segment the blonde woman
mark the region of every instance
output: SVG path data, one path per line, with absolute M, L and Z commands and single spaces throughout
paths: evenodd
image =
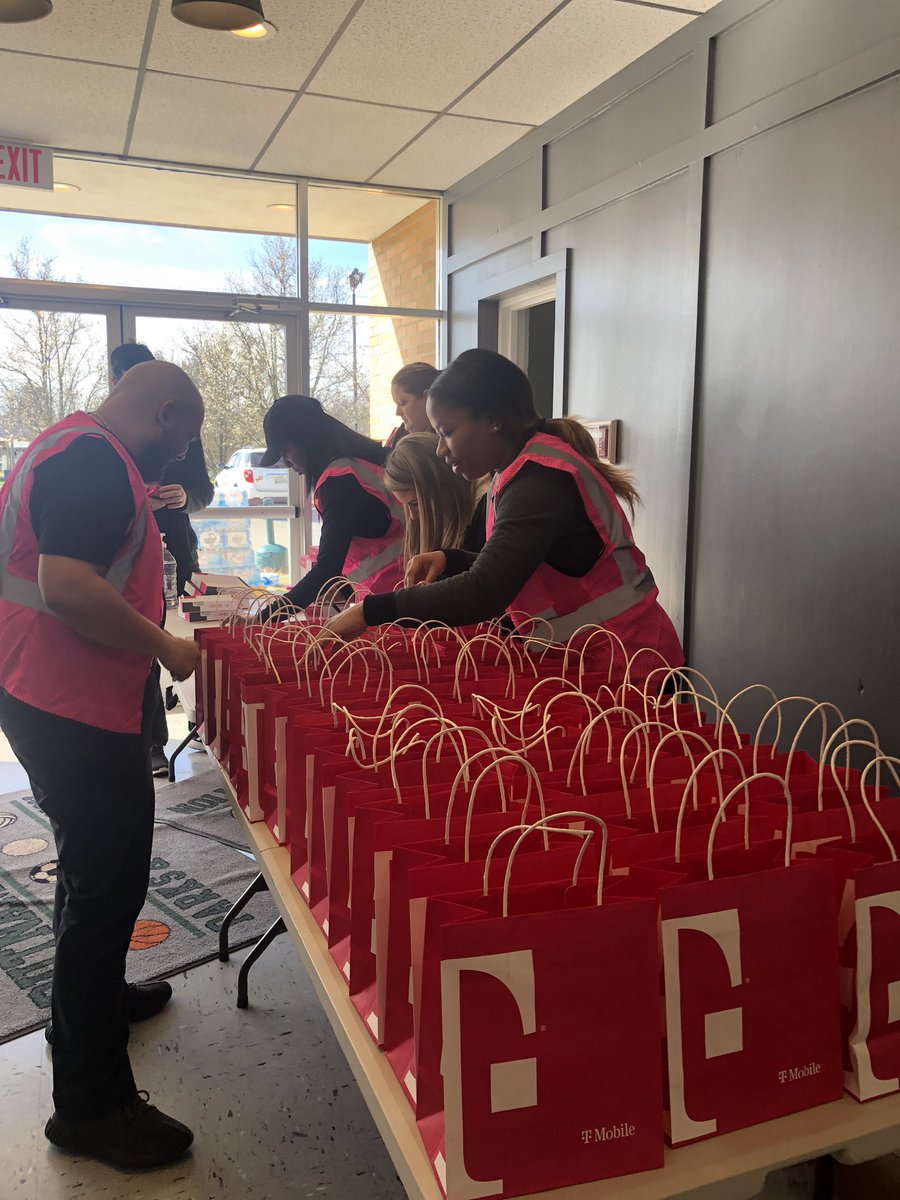
M 481 513 L 480 531 L 474 514 L 477 506 L 476 486 L 462 476 L 451 471 L 437 453 L 438 437 L 432 433 L 409 433 L 390 455 L 385 466 L 384 484 L 406 511 L 404 558 L 406 563 L 419 554 L 437 550 L 465 549 L 476 553 L 484 543 L 484 512 Z

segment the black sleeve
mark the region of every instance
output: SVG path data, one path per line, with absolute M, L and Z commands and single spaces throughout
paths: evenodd
M 105 438 L 86 435 L 75 440 L 62 452 L 53 456 L 35 468 L 30 501 L 30 517 L 41 554 L 66 557 L 109 568 L 123 544 L 135 515 L 134 500 L 125 464 Z
M 191 514 L 209 506 L 213 498 L 214 488 L 208 474 L 200 439 L 191 442 L 184 460 L 172 462 L 164 469 L 161 484 L 180 484 L 187 494 L 187 502 L 184 508 L 178 511 Z
M 390 525 L 390 514 L 386 504 L 369 493 L 351 476 L 339 476 L 327 479 L 320 489 L 322 508 L 321 536 L 316 562 L 304 578 L 286 593 L 286 599 L 298 607 L 305 607 L 314 602 L 319 592 L 328 581 L 343 575 L 347 553 L 354 537 L 373 538 L 384 536 Z
M 483 548 L 486 542 L 486 518 L 489 493 L 485 492 L 479 501 L 473 513 L 472 518 L 464 534 L 462 549 L 473 554 L 478 554 Z
M 491 536 L 468 570 L 451 578 L 445 578 L 429 586 L 404 589 L 396 593 L 367 597 L 364 603 L 364 615 L 369 624 L 382 624 L 401 618 L 442 621 L 456 626 L 494 619 L 506 610 L 535 570 L 551 555 L 555 545 L 586 515 L 575 481 L 563 472 L 531 463 L 517 474 L 499 496 Z

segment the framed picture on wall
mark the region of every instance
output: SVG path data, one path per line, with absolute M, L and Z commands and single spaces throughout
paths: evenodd
M 614 419 L 603 421 L 587 421 L 581 422 L 594 440 L 597 450 L 598 457 L 603 461 L 614 465 L 618 462 L 617 453 L 617 445 L 619 421 Z

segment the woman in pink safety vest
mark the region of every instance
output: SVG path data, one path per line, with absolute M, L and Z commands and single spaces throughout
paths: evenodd
M 303 609 L 315 601 L 324 587 L 337 578 L 346 578 L 365 592 L 389 590 L 402 581 L 404 524 L 403 508 L 386 489 L 383 480 L 387 449 L 327 414 L 317 400 L 303 395 L 289 395 L 278 398 L 263 418 L 267 449 L 260 466 L 271 466 L 280 460 L 304 476 L 321 521 L 320 541 L 309 572 L 285 595 L 284 602 Z
M 437 452 L 456 472 L 471 480 L 493 472 L 487 519 L 487 542 L 478 556 L 447 549 L 416 557 L 407 569 L 406 584 L 419 584 L 389 595 L 373 595 L 334 619 L 329 628 L 349 639 L 371 626 L 407 618 L 466 626 L 507 613 L 521 631 L 562 644 L 584 627 L 602 625 L 620 638 L 629 656 L 645 647 L 656 652 L 637 659 L 633 676 L 637 682 L 664 659 L 672 667 L 684 664 L 678 635 L 658 600 L 657 585 L 633 537 L 627 514 L 639 500 L 629 473 L 599 461 L 591 436 L 575 420 L 540 418 L 528 379 L 514 363 L 489 350 L 471 350 L 459 356 L 428 390 L 428 416 L 439 437 Z

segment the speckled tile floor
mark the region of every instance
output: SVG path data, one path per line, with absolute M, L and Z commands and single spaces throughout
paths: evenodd
M 233 1004 L 240 956 L 229 964 L 210 963 L 172 979 L 176 995 L 162 1015 L 132 1030 L 132 1057 L 137 1081 L 160 1107 L 190 1124 L 196 1135 L 192 1153 L 173 1168 L 132 1176 L 57 1151 L 44 1140 L 42 1128 L 51 1107 L 51 1059 L 41 1032 L 0 1045 L 0 1197 L 4 1200 L 62 1200 L 77 1196 L 92 1200 L 265 1200 L 333 1197 L 342 1200 L 403 1200 L 404 1192 L 310 985 L 286 937 L 275 942 L 250 975 L 251 1008 L 241 1012 Z

